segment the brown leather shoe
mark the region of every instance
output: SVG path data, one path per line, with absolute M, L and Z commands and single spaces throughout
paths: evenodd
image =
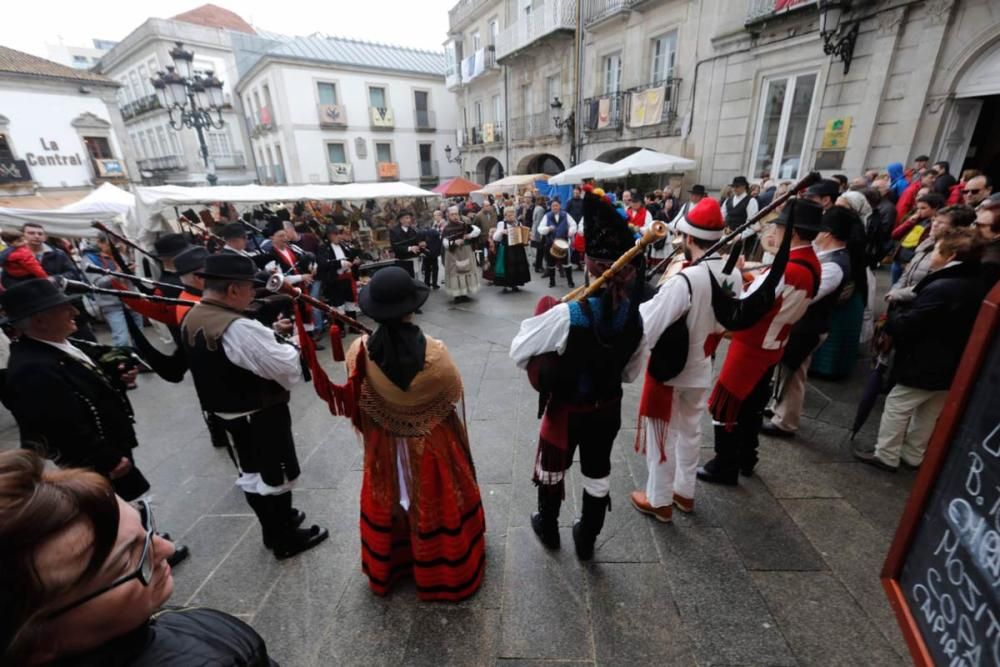
M 642 513 L 652 516 L 659 521 L 665 523 L 670 523 L 672 520 L 673 505 L 669 505 L 662 507 L 653 507 L 650 503 L 644 491 L 635 491 L 630 494 L 630 499 L 635 509 Z
M 693 513 L 694 500 L 674 493 L 672 498 L 673 504 L 677 509 L 685 513 Z

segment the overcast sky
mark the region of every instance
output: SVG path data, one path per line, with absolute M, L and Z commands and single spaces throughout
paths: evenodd
M 448 26 L 447 12 L 458 0 L 238 0 L 216 0 L 216 4 L 236 12 L 255 27 L 291 35 L 306 35 L 315 32 L 440 51 Z M 121 40 L 149 17 L 168 18 L 206 3 L 195 0 L 103 0 L 99 2 L 80 2 L 76 0 L 29 0 L 9 7 L 0 23 L 0 45 L 46 57 L 45 43 L 63 43 L 76 46 L 90 46 L 92 38 Z

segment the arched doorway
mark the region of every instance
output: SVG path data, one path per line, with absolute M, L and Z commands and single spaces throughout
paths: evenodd
M 940 159 L 948 161 L 951 167 L 951 173 L 957 177 L 963 169 L 977 169 L 988 175 L 995 182 L 1000 176 L 1000 136 L 995 130 L 995 120 L 1000 114 L 1000 38 L 994 38 L 993 42 L 970 57 L 952 84 L 952 97 L 936 152 Z
M 621 147 L 609 150 L 599 155 L 596 159 L 610 164 L 616 162 L 637 152 L 642 149 L 642 147 L 631 146 L 627 147 Z
M 479 161 L 476 170 L 476 182 L 484 185 L 503 178 L 505 174 L 503 167 L 499 160 L 491 156 L 486 156 Z
M 518 173 L 523 174 L 540 174 L 555 175 L 566 170 L 563 161 L 559 158 L 551 154 L 545 153 L 528 155 L 521 160 L 518 166 Z

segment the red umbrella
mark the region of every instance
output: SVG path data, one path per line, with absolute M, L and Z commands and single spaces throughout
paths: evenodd
M 456 177 L 441 183 L 431 191 L 448 197 L 461 196 L 467 196 L 473 191 L 480 190 L 482 186 L 461 177 Z

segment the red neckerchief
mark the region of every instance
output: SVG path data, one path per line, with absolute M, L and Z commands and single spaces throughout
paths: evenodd
M 289 269 L 289 273 L 297 273 L 296 264 L 296 257 L 294 253 L 287 245 L 285 249 L 281 250 L 275 247 L 271 247 L 287 265 Z

